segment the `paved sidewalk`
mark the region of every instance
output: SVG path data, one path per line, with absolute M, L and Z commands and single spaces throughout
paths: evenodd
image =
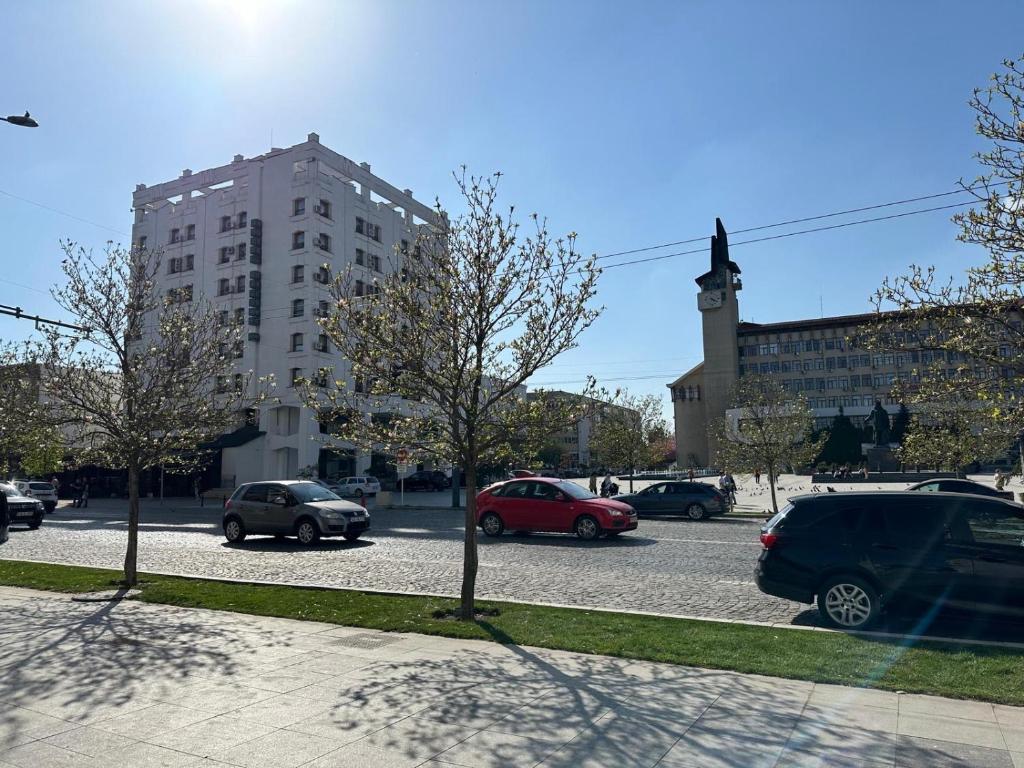
M 628 768 L 634 766 L 755 768 L 759 766 L 1024 766 L 1024 709 L 823 685 L 482 642 L 386 633 L 330 625 L 134 603 L 74 604 L 65 596 L 0 587 L 0 766 L 127 768 L 197 766 L 411 768 L 415 766 L 516 766 Z

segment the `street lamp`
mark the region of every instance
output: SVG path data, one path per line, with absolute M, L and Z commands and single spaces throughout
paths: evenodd
M 0 117 L 0 120 L 2 120 L 15 125 L 32 128 L 38 127 L 38 122 L 30 116 L 30 114 L 27 110 L 23 116 L 17 115 L 10 115 L 6 117 Z

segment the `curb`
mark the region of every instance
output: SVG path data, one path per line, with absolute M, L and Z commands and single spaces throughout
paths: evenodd
M 969 645 L 1016 650 L 1024 650 L 1024 642 L 978 640 L 926 635 L 913 635 L 873 631 L 869 632 L 853 632 L 823 627 L 747 620 L 741 620 L 659 612 L 596 607 L 495 597 L 477 594 L 476 599 L 482 601 L 500 602 L 518 605 L 548 607 L 627 616 L 631 615 L 767 628 L 794 631 L 807 631 L 834 634 L 843 634 L 867 639 L 898 640 L 908 643 L 928 642 L 949 645 Z M 146 574 L 243 585 L 248 584 L 283 587 L 415 597 L 429 597 L 443 599 L 459 599 L 459 594 L 392 590 L 370 587 L 349 586 L 341 587 L 313 582 L 281 582 L 265 580 L 218 577 L 163 571 L 144 570 L 139 575 Z M 0 558 L 12 562 L 31 562 L 50 565 L 92 568 L 96 567 L 55 561 Z M 108 567 L 100 570 L 116 570 Z

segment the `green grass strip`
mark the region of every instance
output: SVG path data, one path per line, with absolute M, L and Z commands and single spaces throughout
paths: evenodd
M 146 602 L 340 624 L 374 629 L 486 640 L 804 680 L 1024 705 L 1024 651 L 957 643 L 918 642 L 906 647 L 903 641 L 827 633 L 486 601 L 479 606 L 499 610 L 501 614 L 473 623 L 434 618 L 434 611 L 456 607 L 456 600 L 352 591 L 249 584 L 144 574 L 141 599 Z M 117 571 L 0 559 L 0 584 L 61 592 L 82 592 L 110 589 L 121 575 Z

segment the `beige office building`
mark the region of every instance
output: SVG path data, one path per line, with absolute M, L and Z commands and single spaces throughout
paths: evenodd
M 673 405 L 678 465 L 704 467 L 713 464 L 715 451 L 707 426 L 726 415 L 730 391 L 740 375 L 749 372 L 775 376 L 786 389 L 803 395 L 813 409 L 819 427 L 828 425 L 841 408 L 857 424 L 868 415 L 877 401 L 893 416 L 899 407 L 890 395 L 893 382 L 914 380 L 916 367 L 946 362 L 952 369 L 959 361 L 951 353 L 943 359 L 941 352 L 923 351 L 881 355 L 850 343 L 857 338 L 859 329 L 876 315 L 864 314 L 760 324 L 740 321 L 738 293 L 742 288 L 739 267 L 729 258 L 727 236 L 720 220 L 716 220 L 716 235 L 712 237 L 710 270 L 697 278 L 697 307 L 702 316 L 704 361 L 669 384 Z

